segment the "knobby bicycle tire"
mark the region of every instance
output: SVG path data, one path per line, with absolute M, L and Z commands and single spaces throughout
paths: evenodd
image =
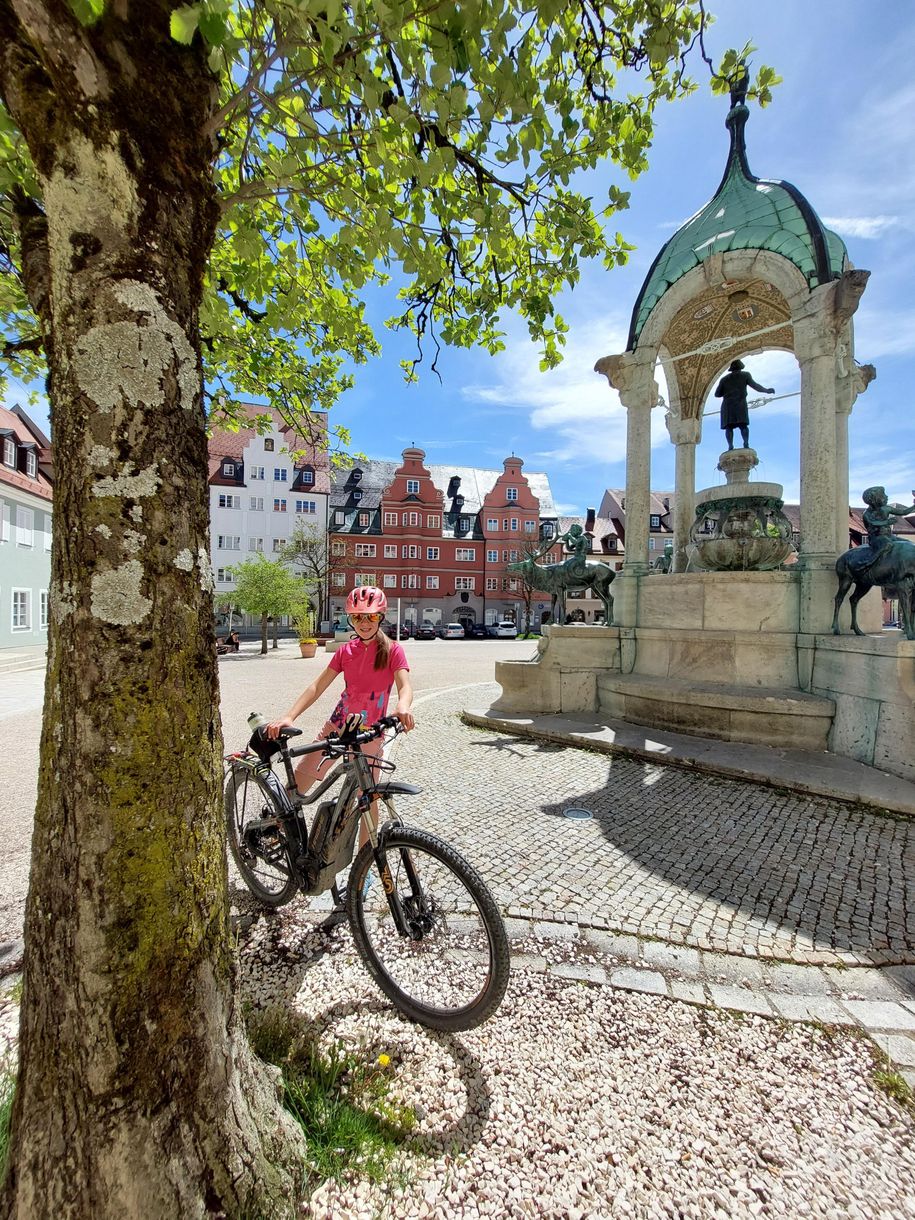
M 385 831 L 383 842 L 391 878 L 405 911 L 415 918 L 416 937 L 405 937 L 398 934 L 369 843 L 360 850 L 349 875 L 347 910 L 355 946 L 378 986 L 408 1018 L 431 1028 L 454 1032 L 473 1028 L 491 1017 L 504 997 L 510 971 L 508 939 L 499 909 L 481 876 L 451 845 L 423 830 L 398 825 Z
M 245 830 L 253 822 L 281 818 L 282 813 L 268 785 L 248 767 L 236 767 L 229 771 L 224 788 L 224 804 L 229 844 L 233 859 L 246 886 L 262 904 L 275 908 L 288 903 L 298 891 L 298 883 L 288 859 L 284 829 L 281 824 L 274 832 L 266 828 L 259 837 L 259 851 L 245 840 Z

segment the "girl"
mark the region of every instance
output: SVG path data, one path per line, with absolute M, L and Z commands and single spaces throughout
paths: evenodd
M 390 640 L 380 628 L 387 606 L 386 594 L 378 587 L 362 586 L 351 591 L 346 602 L 346 611 L 357 636 L 334 653 L 326 669 L 305 689 L 287 714 L 267 725 L 264 733 L 273 740 L 282 728 L 291 726 L 298 717 L 319 698 L 341 672 L 345 679 L 345 688 L 336 707 L 318 735 L 316 741 L 341 730 L 349 716 L 358 715 L 371 726 L 385 716 L 392 683 L 397 689 L 396 713 L 406 730 L 411 730 L 415 723 L 411 711 L 413 695 L 405 653 L 400 644 Z M 327 760 L 319 753 L 303 756 L 295 771 L 298 791 L 306 792 L 316 780 L 320 768 Z M 379 758 L 382 747 L 382 738 L 360 747 L 369 757 Z

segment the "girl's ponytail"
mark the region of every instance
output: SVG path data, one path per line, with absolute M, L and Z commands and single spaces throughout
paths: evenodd
M 383 670 L 388 666 L 391 646 L 391 641 L 384 631 L 379 628 L 376 636 L 377 648 L 373 669 L 377 670 Z

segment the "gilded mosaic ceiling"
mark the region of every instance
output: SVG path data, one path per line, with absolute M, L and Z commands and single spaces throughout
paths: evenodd
M 674 370 L 679 389 L 681 418 L 695 418 L 699 416 L 713 380 L 731 360 L 743 357 L 747 351 L 762 348 L 793 349 L 793 333 L 788 306 L 780 292 L 765 280 L 728 281 L 706 289 L 683 306 L 673 320 L 664 338 L 664 346 L 671 357 L 693 352 L 707 343 L 732 338 L 734 343 L 704 355 L 687 355 L 675 361 Z M 772 326 L 778 328 L 755 338 L 748 337 Z

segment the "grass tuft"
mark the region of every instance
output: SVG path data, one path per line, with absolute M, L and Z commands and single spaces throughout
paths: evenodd
M 911 1088 L 899 1072 L 889 1067 L 883 1067 L 875 1070 L 873 1074 L 874 1083 L 889 1097 L 911 1112 L 915 1112 L 915 1097 Z
M 15 1092 L 16 1075 L 14 1064 L 9 1058 L 0 1062 L 0 1184 L 5 1177 L 9 1150 L 12 1112 Z
M 415 1125 L 415 1113 L 391 1097 L 392 1074 L 390 1057 L 383 1054 L 370 1062 L 337 1043 L 323 1051 L 306 1022 L 287 1009 L 275 1007 L 249 1016 L 249 1038 L 257 1056 L 281 1069 L 284 1086 L 284 1106 L 300 1125 L 307 1141 L 310 1176 L 320 1179 L 358 1176 L 377 1183 L 395 1176 L 399 1151 Z

